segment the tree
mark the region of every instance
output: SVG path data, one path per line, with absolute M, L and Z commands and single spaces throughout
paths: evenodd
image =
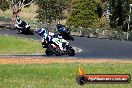
M 12 15 L 13 21 L 12 19 L 13 23 L 14 23 L 16 19 L 17 15 L 18 17 L 20 13 L 22 8 L 29 6 L 33 1 L 34 0 L 0 0 L 0 4 L 1 2 L 0 7 L 0 8 L 2 11 L 6 11 L 7 9 L 12 8 L 12 12 L 13 16 Z
M 113 28 L 118 28 L 118 27 L 122 28 L 123 25 L 127 22 L 128 22 L 127 19 L 128 19 L 129 9 L 129 1 L 127 0 L 110 0 L 110 14 L 111 12 L 110 21 L 110 26 Z
M 80 27 L 94 27 L 96 22 L 97 22 L 98 16 L 97 8 L 98 6 L 98 2 L 95 0 L 74 0 L 76 1 L 72 2 L 72 6 L 73 5 L 71 13 L 67 21 L 67 25 L 71 26 Z
M 8 0 L 0 0 L 0 8 L 3 12 L 10 8 L 10 4 Z
M 71 0 L 36 0 L 36 4 L 38 5 L 39 9 L 38 8 L 37 12 L 39 15 L 38 14 L 39 20 L 39 21 L 44 22 L 45 21 L 49 21 L 50 22 L 54 20 L 58 20 L 57 19 L 59 20 L 63 18 L 63 12 L 62 11 L 67 8 L 67 6 L 70 1 Z

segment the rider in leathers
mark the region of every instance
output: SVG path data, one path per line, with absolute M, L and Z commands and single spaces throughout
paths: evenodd
M 51 41 L 56 43 L 62 51 L 64 50 L 63 45 L 65 44 L 69 44 L 69 42 L 68 42 L 61 37 L 63 36 L 57 36 L 56 38 L 56 35 L 54 33 L 50 32 L 47 30 L 43 28 L 42 28 L 38 30 L 39 35 L 42 37 L 42 45 L 44 49 L 46 47 L 44 47 L 46 42 L 44 41 L 47 40 L 50 42 Z
M 15 26 L 21 34 L 23 32 L 20 30 L 24 30 L 22 31 L 26 33 L 26 30 L 30 29 L 30 26 L 28 22 L 24 21 L 23 21 L 18 17 L 16 18 L 16 22 Z

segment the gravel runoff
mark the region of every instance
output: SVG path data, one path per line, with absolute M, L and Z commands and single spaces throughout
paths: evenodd
M 23 57 L 11 57 L 13 58 L 8 57 L 4 58 L 6 57 L 0 57 L 0 64 L 42 64 L 57 63 L 73 63 L 77 62 L 81 64 L 81 63 L 85 63 L 83 64 L 88 63 L 104 63 L 108 62 L 115 63 L 132 63 L 132 60 L 127 60 L 117 59 L 119 60 L 115 59 L 106 59 L 108 58 L 100 59 L 93 59 L 89 58 L 85 59 L 79 58 L 71 58 L 73 57 L 69 58 L 60 58 L 62 57 L 57 58 L 53 57 L 54 58 L 43 57 L 45 58 L 39 58 L 35 57 L 33 58 L 27 57 L 29 58 Z

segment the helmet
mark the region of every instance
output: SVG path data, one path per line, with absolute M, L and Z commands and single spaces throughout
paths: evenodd
M 41 28 L 36 32 L 38 32 L 40 36 L 47 32 L 47 30 L 43 28 Z
M 18 16 L 16 19 L 16 23 L 19 24 L 23 23 L 22 22 Z
M 59 20 L 57 23 L 57 24 L 61 24 Z
M 63 26 L 59 21 L 56 26 L 58 30 L 59 29 L 63 27 Z

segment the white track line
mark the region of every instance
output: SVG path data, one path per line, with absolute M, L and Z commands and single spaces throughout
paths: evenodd
M 73 47 L 73 49 L 74 49 L 76 53 L 78 53 L 82 52 L 82 49 L 81 49 L 77 47 Z

